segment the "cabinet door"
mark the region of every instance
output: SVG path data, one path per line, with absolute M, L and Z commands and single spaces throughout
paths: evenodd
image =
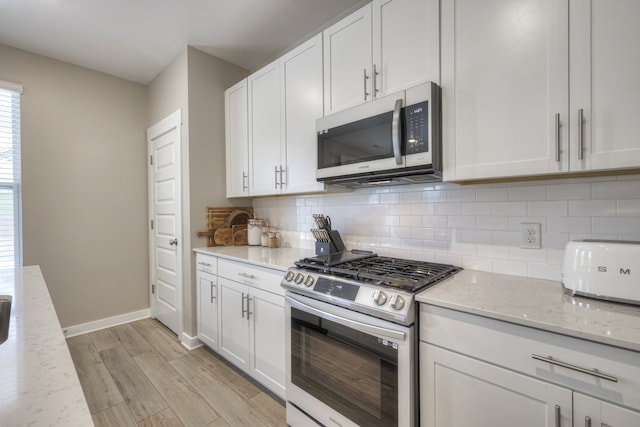
M 440 84 L 440 41 L 439 2 L 435 0 L 377 0 L 372 3 L 373 9 L 373 62 L 376 73 L 375 96 L 386 95 L 409 87 L 425 80 L 429 80 Z
M 252 329 L 251 334 L 251 375 L 264 385 L 281 397 L 285 397 L 285 305 L 283 296 L 274 294 L 256 289 L 252 289 L 251 304 L 251 323 Z
M 249 191 L 252 196 L 259 195 L 275 194 L 280 192 L 278 168 L 280 167 L 281 121 L 281 102 L 279 62 L 276 61 L 248 77 L 249 127 L 249 141 L 250 153 L 249 160 L 250 168 Z
M 226 158 L 226 181 L 227 197 L 246 197 L 248 193 L 248 121 L 247 98 L 247 80 L 245 79 L 225 91 L 225 136 Z
M 282 163 L 286 166 L 285 183 L 283 191 L 289 193 L 295 193 L 324 190 L 324 184 L 316 182 L 317 156 L 317 144 L 316 119 L 322 117 L 323 111 L 322 34 L 318 35 L 281 58 L 281 83 L 283 91 L 283 125 L 286 150 Z
M 218 318 L 217 301 L 218 295 L 217 280 L 216 276 L 207 273 L 197 272 L 198 288 L 198 312 L 197 316 L 198 328 L 198 338 L 213 350 L 218 351 Z
M 640 146 L 637 126 L 640 121 L 640 50 L 637 45 L 640 38 L 640 27 L 637 20 L 640 15 L 640 2 L 633 0 L 618 1 L 594 0 L 571 0 L 571 51 L 571 103 L 571 170 L 591 170 L 640 167 Z M 583 111 L 583 122 L 578 123 L 579 109 Z
M 421 426 L 426 427 L 489 426 L 550 427 L 559 426 L 568 427 L 572 426 L 572 391 L 505 369 L 424 343 L 420 343 Z
M 248 307 L 247 309 L 249 291 L 248 287 L 218 276 L 220 321 L 219 326 L 220 331 L 219 346 L 219 353 L 229 361 L 249 373 L 249 364 L 250 360 L 249 353 L 249 320 L 247 315 Z
M 640 426 L 640 412 L 633 411 L 578 393 L 574 393 L 573 402 L 574 400 L 574 427 L 615 427 Z
M 325 114 L 333 113 L 354 105 L 360 104 L 372 99 L 372 81 L 371 77 L 372 59 L 372 42 L 371 3 L 367 5 L 327 29 L 323 32 L 324 48 L 324 86 Z
M 443 115 L 445 157 L 445 180 L 457 180 L 532 175 L 568 171 L 568 0 L 490 0 L 479 2 L 475 0 L 452 0 L 442 3 L 442 65 Z

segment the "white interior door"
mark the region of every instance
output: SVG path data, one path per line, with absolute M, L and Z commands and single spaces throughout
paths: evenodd
M 157 319 L 179 335 L 182 331 L 181 323 L 182 315 L 182 257 L 179 248 L 182 244 L 181 211 L 181 111 L 178 110 L 147 130 L 148 151 L 150 156 L 149 169 L 150 251 L 151 307 L 151 316 Z

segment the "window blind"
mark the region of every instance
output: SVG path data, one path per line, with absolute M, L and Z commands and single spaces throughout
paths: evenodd
M 0 81 L 0 268 L 22 266 L 22 238 L 21 215 L 21 187 L 20 112 L 20 97 L 22 90 L 20 85 Z

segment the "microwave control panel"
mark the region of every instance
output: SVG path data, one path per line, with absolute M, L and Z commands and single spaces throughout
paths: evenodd
M 428 108 L 427 101 L 407 106 L 404 110 L 405 114 L 405 118 L 404 141 L 405 141 L 404 154 L 408 155 L 426 152 L 428 151 L 428 128 L 427 114 Z

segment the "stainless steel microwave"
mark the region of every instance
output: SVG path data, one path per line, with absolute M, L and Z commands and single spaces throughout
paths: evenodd
M 416 86 L 321 118 L 316 121 L 317 136 L 317 180 L 347 187 L 400 184 L 434 181 L 442 181 L 441 88 L 433 82 L 427 82 Z

